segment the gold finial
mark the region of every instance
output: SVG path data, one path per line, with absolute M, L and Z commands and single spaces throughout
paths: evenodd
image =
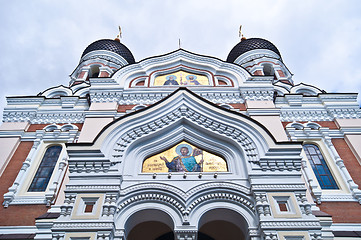
M 241 41 L 246 39 L 242 33 L 242 25 L 240 25 L 239 32 L 239 37 L 241 38 L 240 42 Z
M 119 32 L 119 33 L 115 39 L 115 41 L 116 41 L 120 42 L 120 38 L 122 38 L 122 31 L 120 26 L 118 26 Z
M 118 26 L 119 32 L 119 36 L 118 34 L 119 38 L 122 38 L 122 31 L 120 26 Z

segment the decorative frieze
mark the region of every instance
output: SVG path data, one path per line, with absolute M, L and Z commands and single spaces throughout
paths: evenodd
M 104 229 L 108 230 L 109 229 L 113 229 L 114 223 L 112 222 L 79 222 L 73 221 L 75 222 L 57 222 L 53 224 L 52 230 L 58 231 L 61 230 L 67 230 L 71 231 L 77 229 L 75 230 L 80 231 L 83 229 L 84 231 L 95 230 L 99 230 Z
M 171 123 L 180 118 L 184 118 L 189 119 L 201 126 L 205 128 L 208 128 L 221 134 L 223 134 L 234 139 L 239 142 L 246 154 L 248 161 L 258 161 L 258 155 L 256 147 L 252 140 L 246 133 L 239 129 L 232 127 L 214 119 L 208 117 L 185 106 L 183 106 L 168 114 L 141 126 L 136 127 L 123 134 L 120 138 L 120 141 L 116 143 L 116 146 L 114 146 L 114 152 L 112 156 L 115 158 L 123 158 L 123 153 L 128 145 L 136 139 L 144 135 L 157 130 Z
M 306 221 L 308 220 L 300 221 L 289 220 L 287 221 L 277 221 L 271 220 L 273 221 L 261 221 L 260 225 L 262 229 L 281 229 L 285 228 L 300 229 L 306 229 L 304 228 L 311 229 L 321 229 L 321 226 L 318 220 L 312 221 Z

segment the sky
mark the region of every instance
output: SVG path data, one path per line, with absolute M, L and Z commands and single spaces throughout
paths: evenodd
M 6 103 L 6 96 L 36 95 L 50 87 L 69 84 L 69 76 L 76 67 L 85 48 L 94 41 L 105 38 L 114 39 L 118 33 L 118 24 L 122 27 L 122 41 L 132 52 L 137 61 L 156 55 L 160 55 L 176 50 L 180 38 L 182 48 L 195 53 L 212 56 L 225 60 L 229 52 L 239 41 L 238 31 L 241 23 L 245 38 L 259 37 L 269 40 L 279 49 L 284 63 L 294 75 L 293 79 L 296 85 L 301 82 L 314 85 L 328 92 L 361 92 L 361 0 L 319 0 L 254 0 L 250 1 L 236 0 L 224 0 L 220 1 L 210 0 L 162 0 L 104 0 L 100 1 L 90 0 L 31 0 L 0 0 L 0 93 L 0 118 Z

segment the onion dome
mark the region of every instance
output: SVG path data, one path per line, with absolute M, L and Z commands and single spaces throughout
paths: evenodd
M 89 45 L 84 51 L 81 57 L 82 57 L 89 53 L 90 52 L 100 50 L 110 51 L 115 53 L 119 55 L 125 59 L 129 64 L 135 63 L 135 60 L 130 50 L 124 45 L 118 41 L 116 40 L 106 39 L 102 39 L 97 41 L 96 41 Z
M 261 49 L 265 49 L 273 51 L 275 53 L 281 57 L 281 55 L 276 46 L 267 40 L 260 38 L 251 38 L 249 39 L 242 39 L 230 52 L 228 56 L 226 61 L 229 62 L 234 62 L 238 57 L 247 52 L 252 50 Z

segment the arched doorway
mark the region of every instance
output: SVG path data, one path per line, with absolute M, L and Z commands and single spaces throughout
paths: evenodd
M 147 210 L 142 210 L 135 213 L 130 216 L 126 222 L 125 226 L 126 240 L 138 240 L 140 239 L 145 240 L 174 240 L 174 232 L 173 234 L 174 225 L 173 221 L 169 215 L 162 211 L 153 209 L 145 209 Z
M 230 240 L 242 240 L 246 239 L 247 234 L 248 230 L 248 225 L 244 218 L 238 213 L 232 210 L 226 209 L 214 209 L 207 212 L 202 215 L 199 221 L 198 240 L 221 240 L 225 239 Z

